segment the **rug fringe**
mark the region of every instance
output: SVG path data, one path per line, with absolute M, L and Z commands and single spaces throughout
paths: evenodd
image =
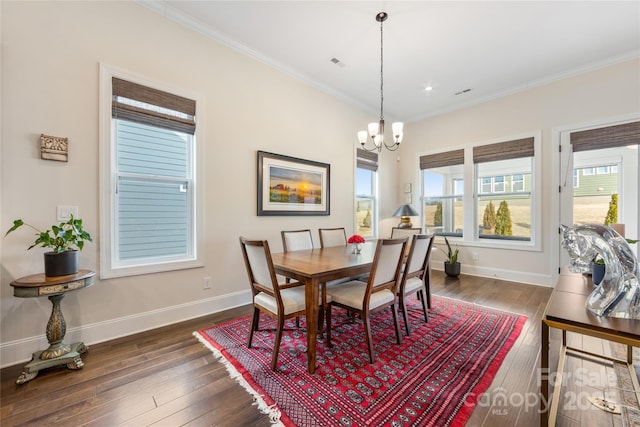
M 192 334 L 211 351 L 216 359 L 225 366 L 229 376 L 242 386 L 252 397 L 254 401 L 253 405 L 256 405 L 261 412 L 268 415 L 272 426 L 277 427 L 284 427 L 284 424 L 280 421 L 281 413 L 276 404 L 268 405 L 263 398 L 243 377 L 238 371 L 222 354 L 218 349 L 213 346 L 196 331 Z

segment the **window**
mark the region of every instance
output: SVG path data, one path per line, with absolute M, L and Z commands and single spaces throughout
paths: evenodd
M 633 237 L 638 236 L 638 186 L 640 182 L 638 175 L 640 156 L 638 148 L 640 143 L 640 121 L 634 121 L 577 131 L 570 131 L 564 140 L 567 145 L 562 151 L 567 157 L 563 158 L 562 165 L 573 165 L 574 171 L 582 172 L 579 185 L 566 192 L 561 192 L 561 219 L 563 223 L 583 224 L 587 223 L 604 224 L 607 219 L 611 206 L 616 206 L 617 218 L 613 217 L 614 222 L 625 223 L 626 236 Z M 595 172 L 588 175 L 587 170 Z
M 478 236 L 482 239 L 521 240 L 530 241 L 532 228 L 532 189 L 531 184 L 534 165 L 534 137 L 473 147 L 473 156 L 478 185 L 477 190 L 477 216 Z M 493 192 L 485 192 L 484 177 L 493 173 Z M 511 192 L 506 191 L 505 176 L 511 176 Z
M 537 172 L 541 167 L 540 159 L 535 155 L 539 150 L 541 136 L 539 132 L 532 136 L 526 135 L 520 138 L 493 143 L 477 144 L 460 149 L 436 154 L 421 155 L 419 159 L 422 176 L 423 216 L 425 231 L 448 236 L 460 237 L 458 244 L 481 247 L 498 247 L 521 250 L 541 250 L 540 238 L 541 234 L 540 195 L 534 190 L 540 186 L 541 178 Z
M 198 215 L 200 203 L 196 165 L 197 151 L 197 130 L 195 118 L 198 105 L 194 97 L 182 96 L 158 86 L 101 67 L 101 108 L 102 120 L 110 122 L 101 129 L 101 212 L 104 219 L 100 234 L 105 250 L 101 251 L 101 277 L 105 278 L 172 270 L 202 265 L 198 239 L 200 215 Z
M 497 176 L 493 177 L 493 192 L 496 193 L 501 193 L 505 191 L 504 178 L 504 176 Z
M 511 179 L 512 191 L 515 192 L 519 192 L 524 191 L 525 186 L 524 179 L 524 175 L 521 174 L 511 175 Z
M 423 219 L 426 232 L 450 236 L 463 236 L 463 226 L 464 172 L 463 168 L 464 158 L 464 149 L 424 156 L 420 156 L 420 167 L 422 171 L 423 201 Z M 491 185 L 491 179 L 487 184 Z
M 574 188 L 578 188 L 580 186 L 579 177 L 579 169 L 574 168 L 573 171 L 573 186 Z
M 364 237 L 377 237 L 378 210 L 377 183 L 378 154 L 357 148 L 356 188 L 356 205 L 355 210 L 356 232 Z
M 480 178 L 481 184 L 481 192 L 485 193 L 489 193 L 493 191 L 493 182 L 492 177 L 482 177 Z
M 582 175 L 584 176 L 588 176 L 595 175 L 595 168 L 591 167 L 587 168 L 583 168 L 582 171 Z

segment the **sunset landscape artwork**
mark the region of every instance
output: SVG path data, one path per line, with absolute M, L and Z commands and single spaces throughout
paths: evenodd
M 269 201 L 273 203 L 313 204 L 320 205 L 322 202 L 322 174 L 287 168 L 271 166 L 269 176 L 270 181 L 269 186 Z

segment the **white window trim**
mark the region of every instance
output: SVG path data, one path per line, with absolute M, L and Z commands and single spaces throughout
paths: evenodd
M 112 142 L 113 127 L 111 114 L 112 76 L 134 82 L 153 88 L 187 97 L 196 101 L 196 117 L 203 117 L 203 96 L 161 82 L 153 81 L 147 78 L 106 64 L 100 63 L 99 120 L 99 158 L 100 228 L 100 266 L 99 277 L 103 279 L 145 274 L 199 267 L 204 266 L 204 200 L 203 147 L 204 135 L 203 126 L 196 126 L 195 139 L 195 159 L 193 175 L 195 183 L 193 191 L 194 203 L 193 209 L 195 217 L 193 222 L 194 250 L 193 256 L 187 260 L 174 261 L 114 268 L 112 264 L 115 248 L 115 241 L 112 208 L 115 202 L 115 183 L 113 171 L 116 165 L 115 146 Z

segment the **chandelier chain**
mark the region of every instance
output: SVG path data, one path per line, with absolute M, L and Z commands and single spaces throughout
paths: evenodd
M 380 92 L 381 96 L 380 109 L 380 118 L 384 120 L 383 109 L 384 96 L 383 93 L 383 19 L 380 22 L 380 59 L 381 57 L 380 64 Z

